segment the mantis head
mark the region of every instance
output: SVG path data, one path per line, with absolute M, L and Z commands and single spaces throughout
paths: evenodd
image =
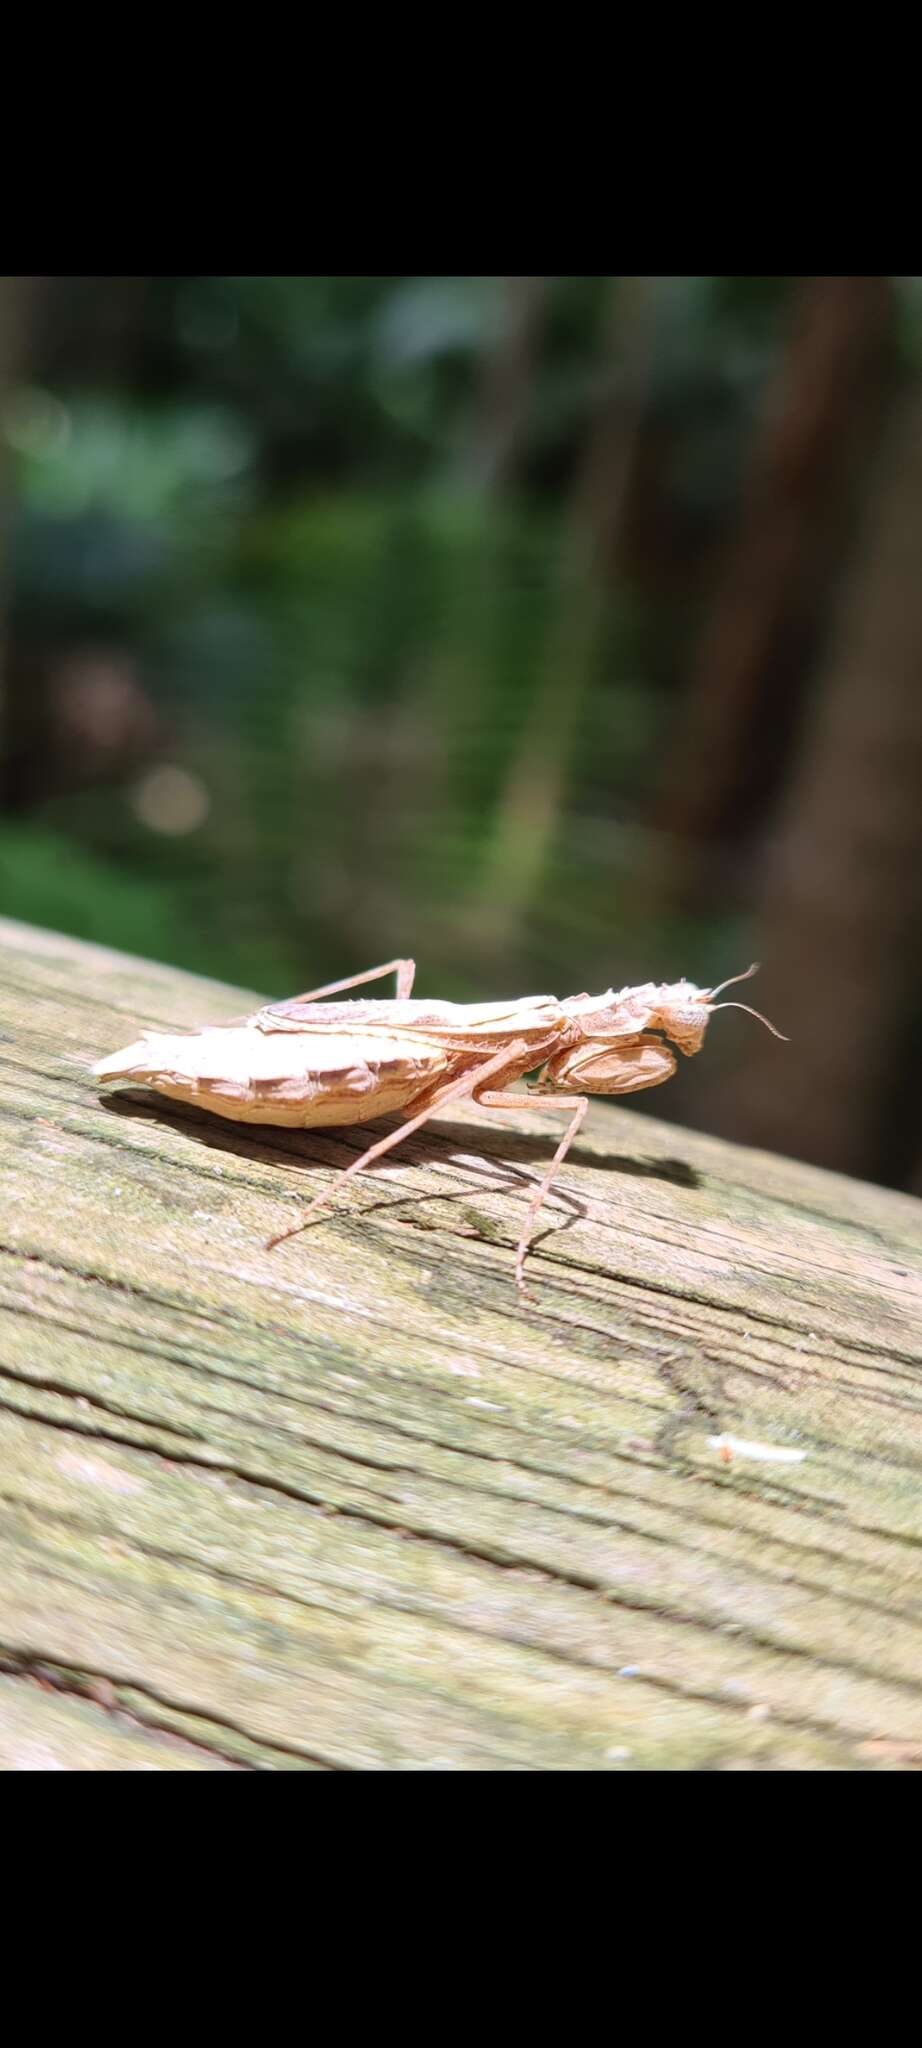
M 657 987 L 648 1023 L 658 1029 L 686 1055 L 690 1056 L 700 1051 L 710 1017 L 716 1009 L 735 1007 L 753 1016 L 780 1040 L 785 1037 L 766 1018 L 746 1004 L 732 1002 L 719 1004 L 714 1000 L 727 987 L 749 978 L 758 971 L 758 963 L 754 963 L 744 972 L 727 980 L 713 989 L 702 989 L 687 981 Z

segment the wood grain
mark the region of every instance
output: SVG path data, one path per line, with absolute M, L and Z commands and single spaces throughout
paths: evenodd
M 922 1206 L 912 1199 L 596 1104 L 543 1218 L 524 1308 L 513 1285 L 513 1255 L 523 1208 L 553 1144 L 554 1119 L 452 1110 L 342 1192 L 341 1206 L 271 1255 L 262 1248 L 368 1139 L 368 1131 L 247 1130 L 130 1088 L 104 1095 L 86 1067 L 143 1028 L 221 1021 L 255 1006 L 258 996 L 0 920 L 0 1767 L 7 1769 L 897 1769 L 922 1764 Z M 805 1454 L 785 1465 L 714 1447 L 723 1436 Z

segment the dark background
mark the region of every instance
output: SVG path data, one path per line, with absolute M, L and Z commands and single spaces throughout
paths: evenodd
M 733 1011 L 715 1021 L 702 1057 L 634 1106 L 922 1193 L 922 382 L 922 279 L 882 277 L 121 277 L 0 278 L 0 717 L 0 907 L 6 913 L 283 996 L 401 952 L 418 959 L 418 993 L 466 999 L 601 989 L 647 979 L 715 981 L 761 959 L 752 998 L 792 1038 L 785 1047 Z

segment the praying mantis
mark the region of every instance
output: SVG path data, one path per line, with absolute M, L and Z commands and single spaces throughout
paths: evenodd
M 591 1096 L 621 1096 L 661 1084 L 677 1070 L 674 1047 L 688 1057 L 698 1053 L 715 1008 L 745 1009 L 779 1038 L 784 1035 L 747 1004 L 715 1002 L 725 989 L 758 971 L 755 965 L 709 990 L 685 980 L 568 997 L 534 996 L 506 1002 L 468 1004 L 412 999 L 416 963 L 402 958 L 261 1009 L 245 1019 L 188 1033 L 147 1033 L 122 1051 L 97 1062 L 91 1071 L 101 1081 L 138 1081 L 173 1099 L 190 1102 L 233 1121 L 302 1128 L 356 1125 L 398 1112 L 407 1120 L 373 1144 L 307 1207 L 299 1221 L 273 1235 L 266 1248 L 273 1249 L 308 1226 L 342 1186 L 451 1104 L 466 1098 L 485 1111 L 545 1107 L 570 1112 L 566 1130 L 528 1207 L 516 1250 L 515 1280 L 524 1294 L 524 1263 L 540 1209 L 589 1109 Z M 392 973 L 397 975 L 396 1000 L 324 1001 Z M 534 1076 L 524 1093 L 513 1090 L 528 1075 Z

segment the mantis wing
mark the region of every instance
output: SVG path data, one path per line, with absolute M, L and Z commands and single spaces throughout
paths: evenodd
M 450 1047 L 476 1050 L 499 1049 L 505 1039 L 535 1038 L 542 1041 L 552 1036 L 562 1017 L 561 1005 L 551 996 L 539 996 L 497 1003 L 469 1004 L 421 1000 L 355 1000 L 342 1003 L 313 1003 L 296 998 L 265 1006 L 248 1021 L 262 1033 L 385 1033 L 407 1038 L 420 1034 L 426 1041 L 436 1041 Z

